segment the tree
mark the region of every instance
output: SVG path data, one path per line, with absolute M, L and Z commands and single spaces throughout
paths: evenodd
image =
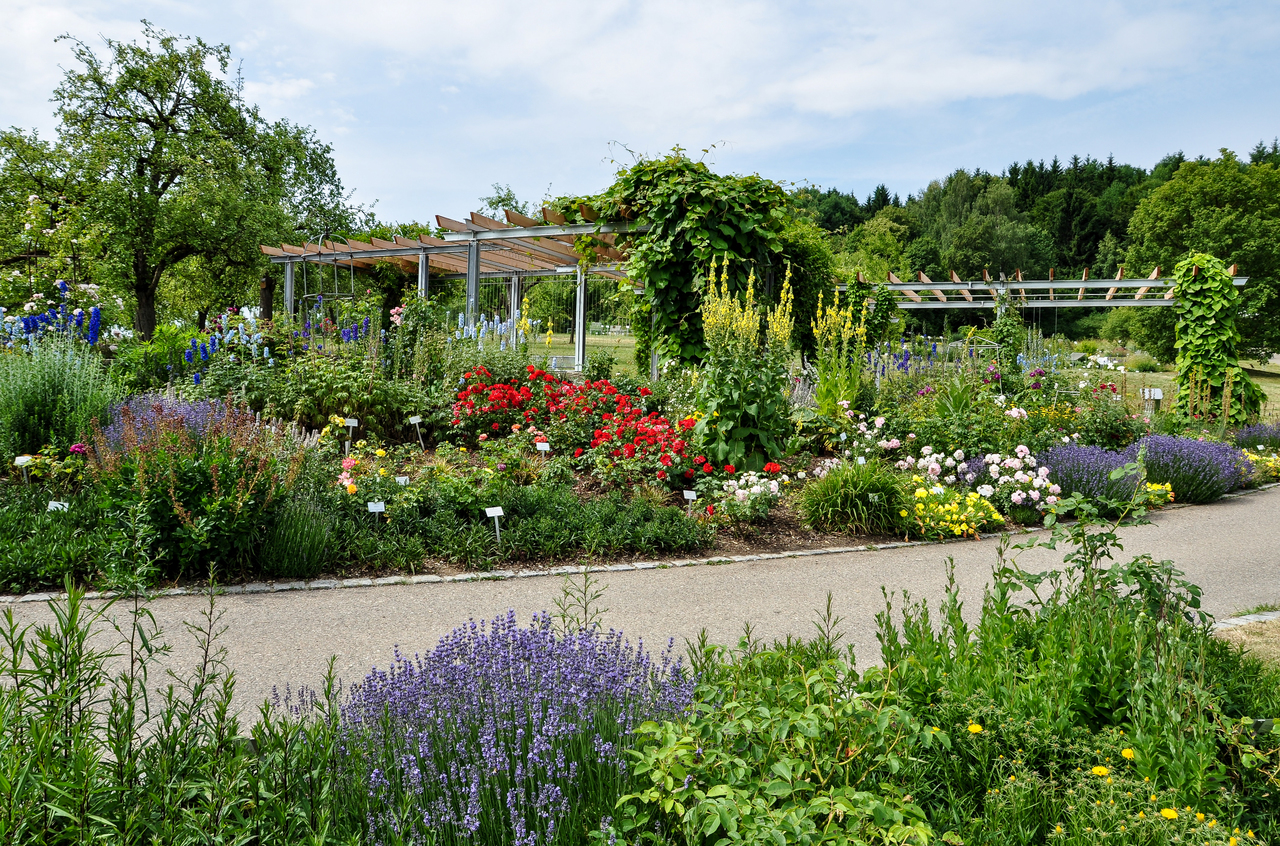
M 304 208 L 333 207 L 342 196 L 328 147 L 317 143 L 311 131 L 282 123 L 268 126 L 242 97 L 242 81 L 228 75 L 230 48 L 168 33 L 144 22 L 143 43 L 106 40 L 106 57 L 100 56 L 83 42 L 68 36 L 78 67 L 67 71 L 54 96 L 60 121 L 59 145 L 70 159 L 88 164 L 84 196 L 92 215 L 105 226 L 104 257 L 135 301 L 134 325 L 139 337 L 149 340 L 157 324 L 157 294 L 167 273 L 190 261 L 211 289 L 204 298 L 211 303 L 242 295 L 247 284 L 269 278 L 257 245 L 294 231 L 309 217 Z
M 1280 304 L 1280 172 L 1271 163 L 1245 164 L 1225 148 L 1216 160 L 1183 162 L 1169 181 L 1153 191 L 1135 210 L 1129 229 L 1128 266 L 1138 272 L 1158 264 L 1167 272 L 1191 252 L 1209 253 L 1239 266 L 1241 274 L 1251 277 L 1242 297 L 1239 325 L 1242 337 L 1239 351 L 1243 357 L 1262 359 L 1280 351 L 1280 321 L 1276 315 Z

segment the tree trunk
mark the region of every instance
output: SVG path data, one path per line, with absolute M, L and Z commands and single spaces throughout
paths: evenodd
M 152 340 L 156 327 L 156 291 L 148 285 L 135 285 L 135 294 L 137 305 L 135 316 L 134 327 L 139 339 L 145 341 Z
M 207 328 L 208 308 L 197 309 L 197 325 L 198 331 L 202 332 Z
M 273 317 L 274 296 L 277 284 L 275 278 L 269 273 L 264 273 L 260 284 L 259 319 L 268 323 Z

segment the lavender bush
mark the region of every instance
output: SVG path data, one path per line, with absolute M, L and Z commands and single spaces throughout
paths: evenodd
M 1250 465 L 1243 457 L 1239 449 L 1229 444 L 1168 436 L 1151 435 L 1125 450 L 1129 461 L 1137 460 L 1139 449 L 1143 451 L 1145 468 L 1150 482 L 1171 484 L 1177 501 L 1189 503 L 1208 503 L 1241 486 L 1249 476 Z
M 198 439 L 204 436 L 211 419 L 221 418 L 221 403 L 214 401 L 188 401 L 158 392 L 133 395 L 121 403 L 112 406 L 108 415 L 110 424 L 102 428 L 102 433 L 108 443 L 114 448 L 120 448 L 124 439 L 129 417 L 139 431 L 151 428 L 160 417 L 180 418 L 185 424 L 191 436 Z
M 1136 491 L 1137 476 L 1127 476 L 1114 480 L 1109 477 L 1113 470 L 1133 460 L 1128 451 L 1114 451 L 1096 446 L 1082 446 L 1075 444 L 1066 444 L 1049 449 L 1040 456 L 1040 465 L 1049 468 L 1049 478 L 1060 487 L 1064 495 L 1081 494 L 1093 500 L 1103 499 L 1121 501 L 1130 499 Z
M 1041 463 L 1050 469 L 1050 478 L 1067 494 L 1080 493 L 1092 499 L 1128 500 L 1138 485 L 1138 477 L 1109 478 L 1110 471 L 1142 458 L 1149 482 L 1170 484 L 1177 502 L 1208 503 L 1241 486 L 1248 475 L 1248 465 L 1238 449 L 1228 444 L 1167 436 L 1151 435 L 1120 452 L 1092 446 L 1065 445 L 1051 449 L 1041 456 Z
M 1260 423 L 1241 429 L 1236 435 L 1235 442 L 1240 448 L 1255 451 L 1280 449 L 1280 423 L 1264 424 Z
M 584 843 L 626 791 L 630 776 L 623 752 L 631 744 L 630 732 L 643 721 L 673 717 L 691 705 L 695 681 L 672 656 L 671 643 L 656 664 L 640 645 L 633 648 L 618 632 L 588 628 L 576 634 L 558 635 L 548 614 L 540 614 L 524 629 L 511 611 L 506 617 L 457 629 L 429 653 L 409 659 L 398 651 L 390 671 L 374 671 L 352 690 L 341 714 L 348 760 L 356 777 L 364 779 L 371 801 L 370 834 L 376 842 L 473 844 L 482 846 Z

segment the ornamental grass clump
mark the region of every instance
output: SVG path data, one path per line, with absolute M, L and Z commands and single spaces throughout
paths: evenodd
M 694 681 L 668 648 L 656 661 L 617 632 L 591 627 L 561 635 L 554 630 L 551 617 L 543 613 L 522 628 L 511 611 L 505 617 L 456 629 L 431 652 L 409 658 L 398 651 L 390 671 L 374 671 L 353 689 L 341 713 L 348 765 L 365 784 L 371 798 L 370 833 L 376 842 L 448 844 L 584 844 L 631 784 L 623 753 L 632 744 L 631 731 L 645 721 L 679 716 L 692 702 Z
M 870 460 L 863 463 L 841 462 L 801 488 L 798 506 L 805 523 L 816 530 L 868 535 L 900 535 L 908 522 L 901 514 L 909 508 L 909 499 L 902 478 L 878 461 Z

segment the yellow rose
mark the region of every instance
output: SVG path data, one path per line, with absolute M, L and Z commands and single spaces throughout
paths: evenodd
M 348 484 L 346 489 L 349 494 L 355 494 L 357 490 L 357 486 L 353 483 Z
M 386 457 L 386 451 L 382 449 L 378 449 L 375 453 L 376 456 L 381 457 Z

